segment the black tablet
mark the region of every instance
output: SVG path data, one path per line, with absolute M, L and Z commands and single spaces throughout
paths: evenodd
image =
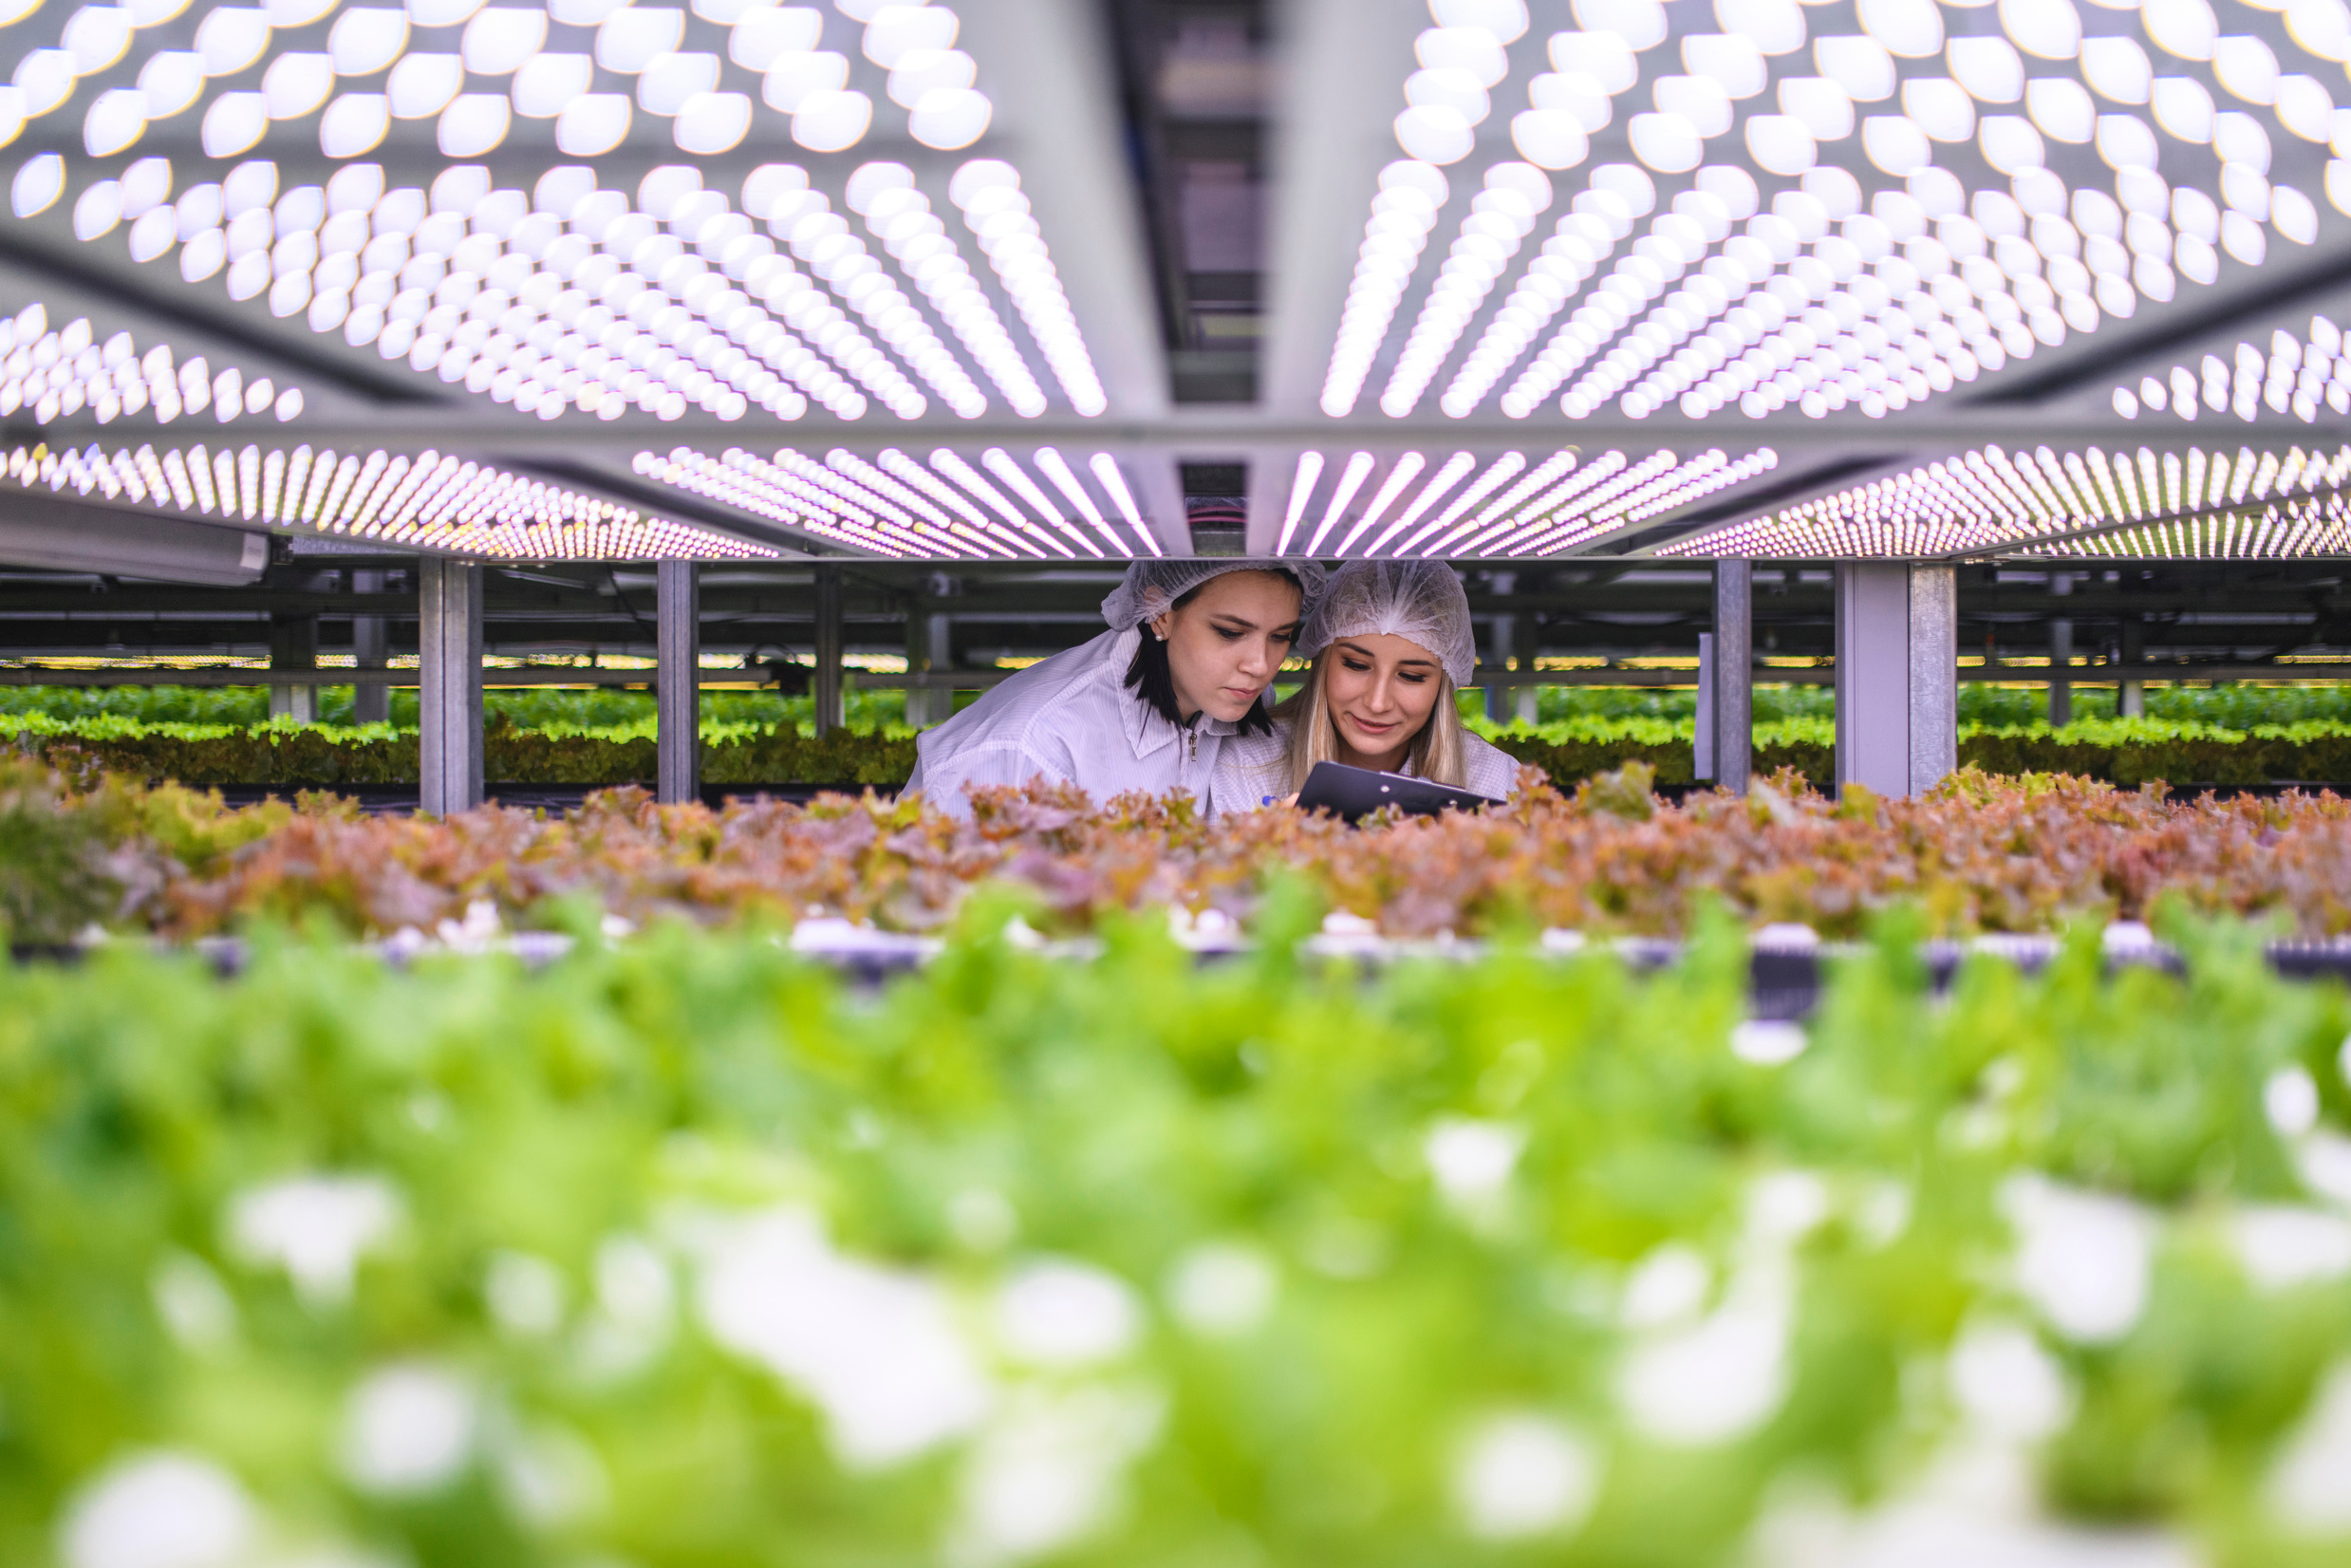
M 1296 802 L 1302 810 L 1325 809 L 1351 822 L 1386 807 L 1397 807 L 1409 814 L 1435 815 L 1449 808 L 1467 811 L 1502 802 L 1461 789 L 1415 777 L 1324 761 L 1314 766 Z

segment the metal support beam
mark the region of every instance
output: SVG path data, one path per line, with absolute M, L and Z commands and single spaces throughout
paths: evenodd
M 1494 670 L 1509 669 L 1516 651 L 1518 616 L 1514 613 L 1503 613 L 1489 620 L 1488 664 Z M 1506 725 L 1514 717 L 1514 694 L 1498 685 L 1486 688 L 1486 718 L 1493 722 Z M 1502 572 L 1492 575 L 1489 585 L 1494 592 L 1504 594 L 1512 592 L 1516 586 L 1516 573 Z
M 2050 664 L 2053 673 L 2070 669 L 2073 654 L 2073 621 L 2062 616 L 2051 620 L 2048 626 Z M 2053 674 L 2048 688 L 2048 722 L 2052 728 L 2062 728 L 2072 720 L 2071 684 L 2059 674 Z M 2073 585 L 2072 574 L 2061 571 L 2050 574 L 2049 588 L 2052 597 L 2069 597 Z
M 356 669 L 383 669 L 388 665 L 389 622 L 382 615 L 355 616 L 352 622 L 352 641 Z M 364 683 L 353 686 L 353 719 L 359 724 L 388 722 L 390 716 L 390 687 L 382 684 Z M 386 571 L 364 569 L 350 574 L 353 593 L 374 595 L 384 592 Z
M 657 799 L 663 803 L 681 803 L 700 799 L 699 687 L 700 634 L 699 575 L 697 566 L 691 561 L 662 561 L 657 564 L 657 663 L 656 682 L 657 728 Z
M 316 616 L 273 616 L 268 636 L 272 675 L 317 670 L 318 623 Z M 270 688 L 270 714 L 272 719 L 287 718 L 307 725 L 318 721 L 316 684 L 273 681 Z
M 1518 612 L 1514 615 L 1515 636 L 1515 671 L 1522 675 L 1536 671 L 1539 655 L 1540 622 L 1537 614 L 1529 610 Z M 1516 692 L 1513 716 L 1518 723 L 1532 727 L 1539 722 L 1539 694 L 1533 685 L 1521 685 Z
M 842 569 L 838 565 L 819 564 L 814 569 L 815 609 L 813 641 L 815 665 L 812 683 L 815 734 L 820 737 L 844 724 Z
M 1956 569 L 1899 563 L 1840 563 L 1836 569 L 1836 644 L 1837 777 L 1840 786 L 1857 783 L 1885 796 L 1911 796 L 1928 790 L 1956 767 Z
M 1726 559 L 1714 563 L 1714 619 L 1710 700 L 1712 777 L 1719 787 L 1742 794 L 1747 792 L 1752 767 L 1752 684 L 1751 566 L 1746 560 Z
M 2144 659 L 2144 618 L 2137 615 L 2125 615 L 2120 624 L 2119 663 L 2135 666 Z M 2116 712 L 2118 717 L 2134 718 L 2145 717 L 2144 681 L 2127 679 L 2118 682 Z
M 951 617 L 943 613 L 925 613 L 917 606 L 909 607 L 906 627 L 906 655 L 909 676 L 942 675 L 953 667 Z M 906 689 L 905 724 L 917 731 L 952 718 L 953 692 L 911 683 Z M 943 573 L 932 575 L 928 586 L 932 598 L 946 597 L 957 589 L 957 580 Z
M 478 806 L 485 793 L 481 665 L 483 574 L 477 564 L 426 556 L 418 568 L 420 624 L 420 811 L 443 815 Z

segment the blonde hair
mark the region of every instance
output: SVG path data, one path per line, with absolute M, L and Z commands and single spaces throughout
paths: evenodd
M 1272 710 L 1278 722 L 1289 724 L 1286 763 L 1288 793 L 1298 791 L 1316 762 L 1337 760 L 1336 730 L 1327 699 L 1326 681 L 1334 648 L 1327 647 L 1316 655 L 1301 688 Z M 1438 691 L 1428 719 L 1407 744 L 1405 767 L 1419 777 L 1458 788 L 1465 786 L 1463 737 L 1455 683 L 1441 668 L 1433 676 Z

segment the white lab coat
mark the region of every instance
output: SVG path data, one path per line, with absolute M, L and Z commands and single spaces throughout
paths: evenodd
M 1278 720 L 1272 735 L 1238 736 L 1225 743 L 1219 771 L 1211 786 L 1211 804 L 1220 812 L 1252 809 L 1293 793 L 1287 775 L 1290 724 Z M 1477 735 L 1463 733 L 1464 789 L 1495 799 L 1507 799 L 1517 794 L 1521 762 Z M 1409 760 L 1402 772 L 1417 777 Z
M 966 709 L 917 738 L 918 761 L 906 786 L 954 815 L 969 816 L 968 789 L 995 785 L 1023 786 L 1035 779 L 1074 782 L 1099 804 L 1134 791 L 1158 794 L 1185 789 L 1209 812 L 1213 779 L 1223 748 L 1237 737 L 1236 725 L 1203 715 L 1187 729 L 1170 723 L 1124 683 L 1143 634 L 1139 629 L 1108 632 L 1012 676 Z

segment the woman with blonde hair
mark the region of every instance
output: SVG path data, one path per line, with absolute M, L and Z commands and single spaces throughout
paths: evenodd
M 1274 710 L 1273 734 L 1238 737 L 1225 746 L 1214 796 L 1221 810 L 1296 794 L 1316 762 L 1329 761 L 1428 779 L 1500 800 L 1516 793 L 1521 763 L 1462 726 L 1455 695 L 1475 668 L 1475 637 L 1466 597 L 1453 569 L 1437 560 L 1378 560 L 1348 563 L 1332 576 L 1302 627 L 1294 651 L 1314 661 L 1302 688 Z

